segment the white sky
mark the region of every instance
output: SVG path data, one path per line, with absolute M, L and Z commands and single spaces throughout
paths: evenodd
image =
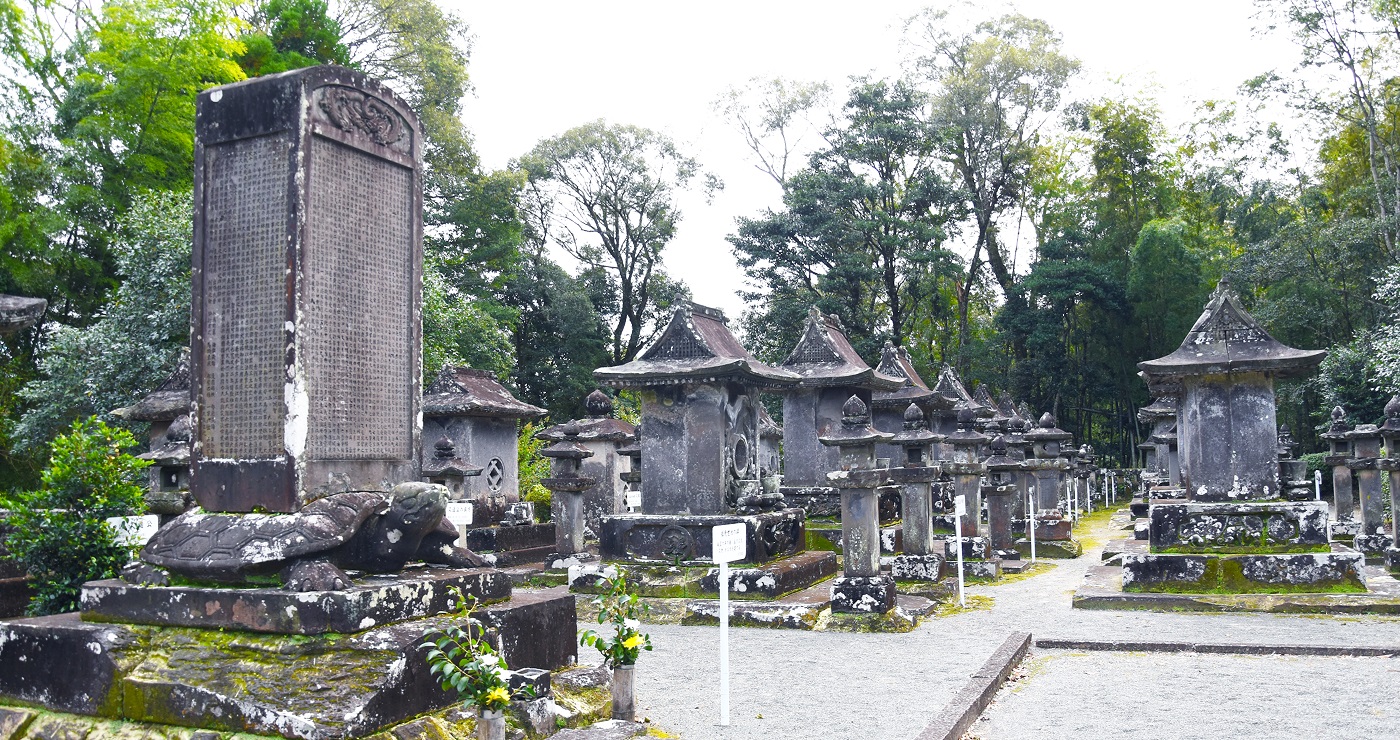
M 777 185 L 752 167 L 741 138 L 711 110 L 711 103 L 726 89 L 754 77 L 830 81 L 840 99 L 852 74 L 897 75 L 901 21 L 930 3 L 895 0 L 868 3 L 771 1 L 641 2 L 483 2 L 442 0 L 469 24 L 475 39 L 470 71 L 476 93 L 466 101 L 464 117 L 486 166 L 499 169 L 543 138 L 599 118 L 649 127 L 670 134 L 726 185 L 709 205 L 696 195 L 681 196 L 683 221 L 664 258 L 669 272 L 689 283 L 696 300 L 738 316 L 744 307 L 735 292 L 744 279 L 725 240 L 737 218 L 780 203 Z M 1084 98 L 1115 89 L 1144 92 L 1157 99 L 1170 126 L 1189 121 L 1200 100 L 1232 97 L 1240 82 L 1270 69 L 1289 70 L 1297 56 L 1288 39 L 1278 34 L 1265 38 L 1256 33 L 1255 5 L 1249 0 L 1177 0 L 1171 3 L 1088 0 L 1020 0 L 1015 9 L 1047 21 L 1063 36 L 1063 50 L 1084 64 L 1075 90 Z

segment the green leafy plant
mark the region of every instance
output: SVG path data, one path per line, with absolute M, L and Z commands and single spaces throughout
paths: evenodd
M 580 638 L 580 645 L 594 647 L 603 655 L 605 666 L 612 667 L 635 665 L 642 650 L 653 651 L 650 635 L 640 632 L 640 618 L 650 610 L 637 594 L 629 593 L 625 576 L 619 573 L 610 580 L 608 590 L 594 599 L 593 603 L 598 609 L 598 624 L 612 626 L 614 634 L 611 639 L 605 638 L 593 629 L 582 631 Z
M 522 428 L 518 437 L 518 459 L 519 483 L 522 500 L 535 503 L 535 515 L 542 523 L 552 520 L 552 492 L 542 484 L 542 480 L 550 476 L 550 459 L 538 454 L 547 444 L 545 440 L 535 437 L 542 427 L 535 423 L 527 423 Z
M 77 610 L 80 587 L 86 581 L 114 577 L 132 558 L 137 547 L 119 544 L 116 531 L 105 520 L 110 517 L 137 515 L 145 511 L 141 470 L 151 464 L 124 452 L 138 444 L 127 430 L 110 427 L 93 417 L 75 422 L 67 433 L 57 436 L 51 446 L 51 457 L 38 491 L 19 493 L 16 508 L 5 520 L 13 529 L 7 541 L 8 557 L 24 564 L 36 591 L 27 609 L 32 616 Z
M 447 626 L 435 640 L 424 641 L 419 648 L 426 650 L 430 674 L 436 677 L 445 691 L 453 691 L 469 706 L 475 706 L 484 711 L 504 710 L 509 704 L 512 696 L 507 684 L 507 665 L 487 639 L 485 626 L 472 615 L 479 603 L 476 598 L 467 599 L 459 588 L 453 586 L 452 590 L 457 602 L 457 609 L 450 614 L 461 619 L 460 623 Z

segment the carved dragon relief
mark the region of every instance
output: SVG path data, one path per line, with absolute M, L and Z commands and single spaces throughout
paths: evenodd
M 393 107 L 381 99 L 352 88 L 336 85 L 327 85 L 314 90 L 315 110 L 320 118 L 341 131 L 356 136 L 363 136 L 378 145 L 387 147 L 406 154 L 411 154 L 411 139 L 407 122 Z

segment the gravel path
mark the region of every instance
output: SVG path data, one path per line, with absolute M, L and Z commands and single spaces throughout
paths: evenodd
M 968 734 L 980 740 L 1011 740 L 1049 736 L 1096 738 L 1137 738 L 1149 735 L 1189 740 L 1395 737 L 1400 712 L 1393 699 L 1400 686 L 1400 658 L 1375 658 L 1114 653 L 1082 653 L 1038 650 L 1023 667 L 1029 677 L 1006 685 Z
M 914 738 L 1011 631 L 1028 631 L 1038 637 L 1098 639 L 1146 639 L 1305 644 L 1400 644 L 1400 618 L 1104 612 L 1071 609 L 1070 596 L 1099 557 L 1097 549 L 1078 559 L 1060 562 L 1054 570 L 1015 583 L 971 588 L 968 593 L 993 596 L 994 607 L 930 619 L 908 634 L 851 634 L 731 628 L 731 726 L 718 726 L 718 628 L 649 625 L 656 649 L 638 662 L 637 689 L 640 712 L 662 729 L 690 740 L 706 738 L 822 738 L 826 740 L 907 740 Z M 1126 730 L 1151 728 L 1129 715 L 1128 687 L 1140 687 L 1144 695 L 1173 696 L 1178 719 L 1197 705 L 1216 704 L 1217 689 L 1239 692 L 1241 683 L 1260 684 L 1251 696 L 1286 707 L 1304 692 L 1278 686 L 1373 686 L 1392 699 L 1400 692 L 1400 660 L 1332 658 L 1245 658 L 1190 655 L 1135 657 L 1108 652 L 1083 659 L 1050 660 L 1047 675 L 1082 679 L 1078 669 L 1055 667 L 1085 665 L 1093 681 L 1084 681 L 1083 701 L 1101 701 L 1084 708 L 1119 707 L 1119 713 L 1105 727 L 1116 723 Z M 1306 712 L 1316 729 L 1340 728 L 1371 707 L 1360 692 L 1353 702 L 1322 701 Z M 1209 679 L 1165 694 L 1145 682 L 1154 680 L 1155 660 L 1161 660 L 1162 681 L 1185 681 L 1202 674 Z M 1240 722 L 1296 736 L 1270 712 L 1251 711 Z M 1033 691 L 1035 678 L 1026 685 L 1028 707 L 1054 706 L 1055 684 Z M 1100 542 L 1115 534 L 1104 521 L 1090 535 Z M 1244 674 L 1250 665 L 1270 676 L 1261 681 Z M 998 715 L 1023 714 L 1010 699 Z M 1212 737 L 1275 737 L 1225 732 Z M 598 655 L 581 652 L 582 661 L 596 663 Z M 1016 730 L 998 737 L 1031 737 Z M 1046 727 L 1071 727 L 1046 720 Z M 1214 707 L 1224 717 L 1227 707 Z

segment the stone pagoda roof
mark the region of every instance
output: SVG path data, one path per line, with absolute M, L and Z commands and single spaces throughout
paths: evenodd
M 803 335 L 787 358 L 779 366 L 800 376 L 799 387 L 855 386 L 877 390 L 894 391 L 902 385 L 902 379 L 882 374 L 870 367 L 853 348 L 838 317 L 834 315 L 823 315 L 817 307 L 812 306 L 805 321 Z
M 43 299 L 0 294 L 0 335 L 16 332 L 33 325 L 43 314 L 47 307 L 47 301 Z
M 148 460 L 158 465 L 189 465 L 191 438 L 191 427 L 189 414 L 182 414 L 174 419 L 165 433 L 158 441 L 160 445 L 145 453 L 136 456 L 140 459 Z
M 535 437 L 551 442 L 558 442 L 565 439 L 564 427 L 568 423 L 575 424 L 577 441 L 601 441 L 626 442 L 635 439 L 635 426 L 628 422 L 614 417 L 614 405 L 612 399 L 600 390 L 594 390 L 586 399 L 585 404 L 588 414 L 586 418 L 549 427 L 538 432 Z
M 1139 363 L 1138 367 L 1150 376 L 1190 376 L 1224 374 L 1238 372 L 1265 372 L 1277 377 L 1290 377 L 1304 374 L 1314 369 L 1326 355 L 1326 350 L 1302 350 L 1289 347 L 1277 341 L 1241 306 L 1237 297 L 1229 288 L 1228 279 L 1222 279 L 1204 310 L 1177 350 L 1164 357 Z
M 1138 418 L 1140 422 L 1146 424 L 1158 419 L 1175 418 L 1177 413 L 1177 403 L 1175 397 L 1158 397 L 1151 404 L 1138 410 Z
M 945 363 L 942 368 L 932 390 L 946 399 L 951 409 L 959 403 L 966 403 L 974 407 L 974 415 L 981 415 L 980 411 L 982 407 L 968 391 L 953 368 Z
M 189 351 L 185 348 L 181 354 L 175 370 L 153 391 L 131 406 L 112 410 L 113 415 L 127 420 L 152 422 L 159 421 L 171 421 L 190 412 L 192 404 L 191 394 L 190 357 Z
M 760 438 L 781 440 L 783 433 L 782 427 L 776 423 L 772 417 L 762 405 L 758 406 L 758 421 Z
M 446 417 L 459 416 L 532 419 L 547 415 L 547 410 L 520 401 L 498 382 L 494 374 L 488 371 L 450 365 L 443 368 L 429 386 L 422 399 L 422 412 L 425 417 Z
M 875 372 L 902 380 L 900 388 L 890 391 L 877 391 L 872 394 L 872 406 L 878 408 L 888 408 L 905 409 L 909 403 L 918 403 L 924 406 L 946 407 L 951 410 L 953 404 L 931 390 L 916 371 L 906 347 L 896 347 L 890 342 L 886 342 L 882 351 L 882 358 Z
M 660 336 L 635 359 L 626 364 L 594 370 L 594 377 L 598 382 L 614 387 L 643 387 L 687 383 L 702 383 L 733 379 L 755 387 L 786 388 L 793 386 L 802 378 L 796 373 L 762 363 L 751 355 L 732 334 L 722 311 L 690 302 L 677 308 Z

